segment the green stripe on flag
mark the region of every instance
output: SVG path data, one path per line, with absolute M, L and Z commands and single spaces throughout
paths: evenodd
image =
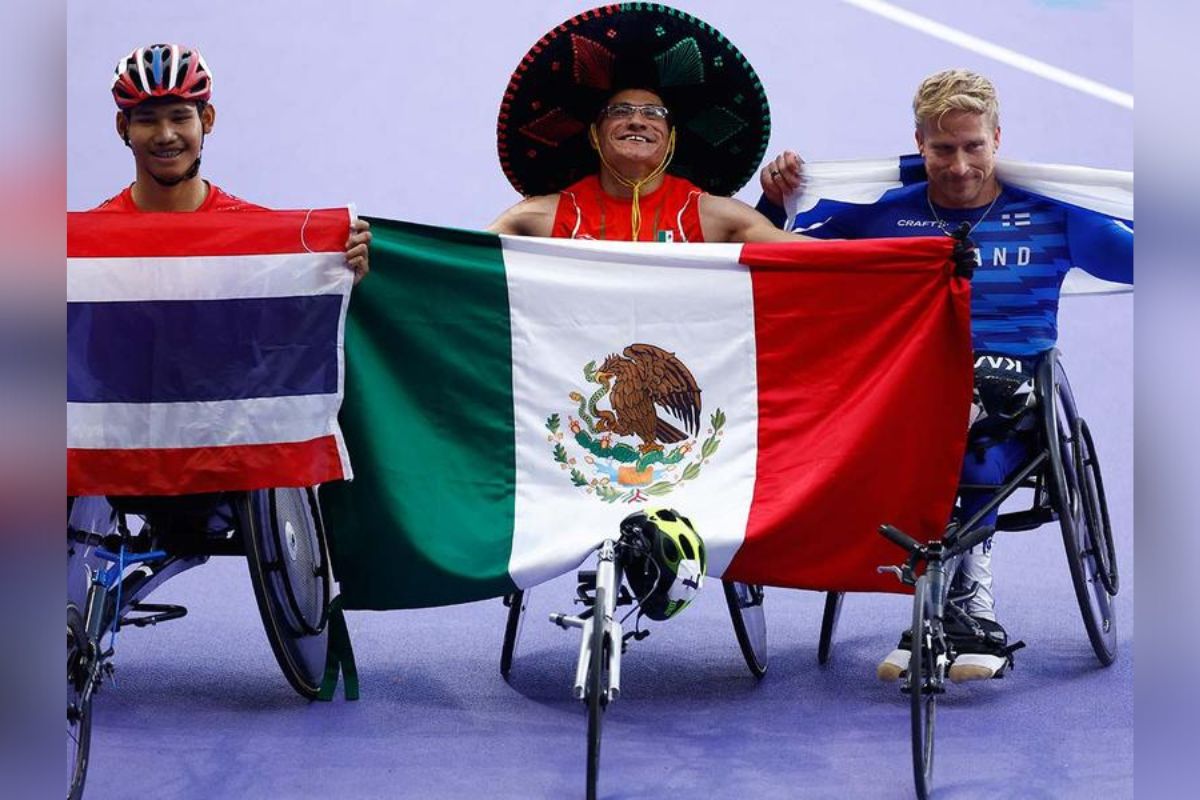
M 516 589 L 508 573 L 513 531 L 515 459 L 510 328 L 507 286 L 499 237 L 495 235 L 372 219 L 371 275 L 353 292 L 346 329 L 346 391 L 340 419 L 356 476 L 353 482 L 328 486 L 320 493 L 333 547 L 333 563 L 347 609 L 413 608 L 457 603 L 505 594 Z

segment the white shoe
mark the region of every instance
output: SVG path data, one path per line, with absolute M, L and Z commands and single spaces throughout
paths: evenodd
M 948 675 L 953 682 L 958 683 L 969 681 L 990 679 L 996 676 L 1008 663 L 1006 658 L 995 655 L 979 653 L 970 653 L 957 656 L 950 667 Z
M 877 676 L 881 681 L 892 682 L 904 677 L 908 669 L 911 655 L 910 649 L 897 648 L 890 652 L 886 658 L 877 665 Z

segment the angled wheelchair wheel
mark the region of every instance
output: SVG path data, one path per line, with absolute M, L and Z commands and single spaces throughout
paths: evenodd
M 89 761 L 92 714 L 92 702 L 91 693 L 85 690 L 88 668 L 87 659 L 88 650 L 86 633 L 83 617 L 76 605 L 68 603 L 67 610 L 67 752 L 68 800 L 76 800 L 82 796 Z
M 610 662 L 608 648 L 610 644 L 603 621 L 606 596 L 604 587 L 598 587 L 595 593 L 594 614 L 590 627 L 591 645 L 585 694 L 588 708 L 588 739 L 586 796 L 588 800 L 596 800 L 599 774 L 602 721 L 607 702 L 606 691 L 608 666 Z
M 1074 589 L 1088 637 L 1097 658 L 1104 667 L 1115 662 L 1117 647 L 1115 606 L 1108 586 L 1102 576 L 1107 558 L 1112 553 L 1111 534 L 1106 525 L 1107 512 L 1099 510 L 1103 502 L 1102 484 L 1097 485 L 1095 495 L 1089 486 L 1100 473 L 1091 448 L 1090 434 L 1085 435 L 1065 373 L 1057 359 L 1047 359 L 1038 378 L 1048 390 L 1043 393 L 1043 412 L 1049 455 L 1051 495 L 1059 521 Z
M 505 632 L 502 647 L 500 670 L 503 676 L 507 676 L 510 672 L 514 655 L 522 633 L 529 590 L 519 590 L 504 597 L 504 602 L 508 609 Z
M 828 663 L 832 655 L 833 642 L 840 617 L 844 596 L 844 592 L 826 592 L 818 649 L 818 663 L 823 666 Z
M 767 641 L 767 631 L 763 606 L 764 598 L 763 586 L 730 581 L 723 581 L 724 592 L 737 640 L 747 665 L 754 676 L 760 678 L 765 674 L 768 662 Z
M 928 615 L 928 579 L 923 575 L 916 583 L 913 601 L 911 652 L 908 674 L 911 715 L 911 730 L 914 782 L 918 799 L 926 800 L 932 787 L 933 765 L 937 700 L 942 688 L 938 671 L 939 661 L 935 644 L 941 640 L 933 630 L 933 622 Z
M 1110 520 L 1101 472 L 1090 430 L 1085 420 L 1078 418 L 1075 439 L 1078 448 L 1076 462 L 1083 499 L 1083 509 L 1095 549 L 1098 574 L 1109 594 L 1115 596 L 1119 590 L 1119 575 L 1117 565 L 1115 542 Z
M 303 697 L 313 699 L 317 696 L 324 671 L 328 635 L 327 624 L 332 582 L 326 538 L 315 491 L 312 487 L 253 491 L 241 496 L 236 504 L 252 583 L 263 624 L 274 655 L 289 684 Z

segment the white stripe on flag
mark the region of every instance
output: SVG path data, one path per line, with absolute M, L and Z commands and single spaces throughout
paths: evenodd
M 165 448 L 286 443 L 307 441 L 336 432 L 336 415 L 341 399 L 337 394 L 312 395 L 201 402 L 154 403 L 67 403 L 68 448 L 93 449 Z
M 811 209 L 822 199 L 865 204 L 876 202 L 887 190 L 902 186 L 898 158 L 817 162 L 806 162 L 803 168 L 803 184 L 800 190 L 785 197 L 784 203 L 790 225 L 795 216 Z
M 1134 218 L 1134 177 L 1133 172 L 1066 165 L 997 160 L 996 173 L 1001 183 L 1121 220 Z M 809 211 L 824 199 L 867 205 L 877 202 L 887 191 L 901 187 L 899 158 L 811 162 L 804 164 L 805 181 L 801 189 L 784 198 L 788 229 L 792 229 L 797 214 Z M 1122 293 L 1133 291 L 1131 285 L 1114 283 L 1095 278 L 1078 269 L 1071 269 L 1063 283 L 1063 295 Z M 1005 215 L 1002 219 L 1002 225 L 1030 226 L 1028 214 Z M 806 226 L 805 231 L 820 227 L 827 219 Z
M 1063 299 L 1074 296 L 1105 294 L 1123 294 L 1132 292 L 1132 286 L 1128 284 L 1109 281 L 1091 275 L 1080 268 L 1073 267 L 1067 272 L 1062 285 L 1062 295 Z
M 1033 163 L 999 160 L 996 167 L 996 176 L 1002 183 L 1119 219 L 1134 220 L 1134 177 L 1131 171 L 1092 168 L 1070 165 Z
M 511 316 L 516 464 L 515 526 L 509 573 L 518 586 L 528 587 L 572 569 L 604 538 L 617 538 L 621 519 L 646 506 L 673 507 L 690 517 L 707 543 L 710 575 L 724 572 L 744 537 L 757 466 L 757 383 L 753 301 L 749 271 L 738 263 L 740 245 L 594 242 L 502 237 Z M 606 480 L 605 487 L 625 493 L 632 487 L 619 483 L 615 460 L 591 455 L 575 439 L 568 426 L 570 418 L 580 419 L 579 404 L 569 396 L 575 390 L 586 400 L 601 387 L 583 378 L 583 367 L 636 343 L 652 344 L 675 353 L 694 376 L 702 392 L 699 432 L 682 462 L 657 469 L 652 481 L 677 483 L 671 492 L 641 502 L 604 502 L 593 487 L 572 485 L 572 467 L 587 481 Z M 712 415 L 719 407 L 727 417 L 717 452 L 705 462 L 699 446 L 708 437 Z M 561 438 L 556 440 L 546 427 L 550 414 L 559 414 Z M 561 444 L 572 463 L 555 462 L 554 444 Z M 699 476 L 679 481 L 688 464 L 698 464 Z M 613 437 L 613 444 L 641 445 L 639 437 Z M 682 430 L 683 424 L 660 408 L 657 415 Z M 597 405 L 610 409 L 608 396 Z
M 1068 165 L 1031 163 L 1001 159 L 997 161 L 996 174 L 1000 182 L 1063 202 L 1121 219 L 1134 219 L 1133 173 L 1128 171 L 1091 168 Z M 822 199 L 862 204 L 873 204 L 888 191 L 901 186 L 899 160 L 892 158 L 813 162 L 804 164 L 804 183 L 800 190 L 783 198 L 790 225 L 796 215 L 810 210 Z
M 68 302 L 103 302 L 177 300 L 212 300 L 348 294 L 353 277 L 342 253 L 300 253 L 296 254 L 138 258 L 71 258 L 68 270 Z

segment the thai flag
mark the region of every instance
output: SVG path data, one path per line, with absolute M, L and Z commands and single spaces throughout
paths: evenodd
M 337 417 L 343 394 L 343 330 L 353 277 L 342 254 L 352 209 L 177 214 L 68 213 L 68 376 L 67 401 L 68 494 L 156 495 L 310 485 L 352 477 Z

